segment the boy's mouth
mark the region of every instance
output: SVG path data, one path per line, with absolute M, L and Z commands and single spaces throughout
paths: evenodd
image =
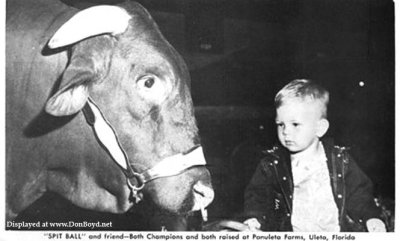
M 285 140 L 285 145 L 287 146 L 291 146 L 295 144 L 294 141 L 289 140 Z

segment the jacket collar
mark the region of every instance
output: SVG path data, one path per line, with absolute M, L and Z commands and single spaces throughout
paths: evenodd
M 270 150 L 265 151 L 265 153 L 269 153 L 275 157 L 280 159 L 288 165 L 291 166 L 290 164 L 291 159 L 290 158 L 290 152 L 279 143 L 280 144 L 277 144 Z M 329 137 L 324 137 L 319 140 L 321 141 L 328 159 L 328 163 L 332 163 L 332 158 L 330 154 L 333 150 L 334 148 L 334 142 L 333 138 Z

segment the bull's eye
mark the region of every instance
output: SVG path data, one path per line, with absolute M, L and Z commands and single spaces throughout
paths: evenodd
M 144 85 L 145 87 L 150 88 L 153 86 L 155 81 L 154 78 L 149 78 L 145 81 Z
M 150 101 L 157 103 L 161 103 L 166 97 L 168 88 L 167 87 L 168 85 L 166 80 L 162 79 L 155 75 L 152 75 L 148 74 L 150 75 L 145 75 L 138 78 L 136 85 L 137 89 L 138 90 L 140 95 L 147 100 Z

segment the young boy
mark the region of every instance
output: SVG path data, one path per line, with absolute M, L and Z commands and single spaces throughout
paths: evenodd
M 323 232 L 356 231 L 366 230 L 372 232 L 386 232 L 385 224 L 380 219 L 380 210 L 375 204 L 372 194 L 372 183 L 352 159 L 345 148 L 334 146 L 333 141 L 328 139 L 321 139 L 330 127 L 327 118 L 327 107 L 329 100 L 329 93 L 323 88 L 308 80 L 294 80 L 279 91 L 275 98 L 277 134 L 280 144 L 265 152 L 265 156 L 259 164 L 245 192 L 245 205 L 244 209 L 247 219 L 244 223 L 248 225 L 250 230 L 280 231 Z

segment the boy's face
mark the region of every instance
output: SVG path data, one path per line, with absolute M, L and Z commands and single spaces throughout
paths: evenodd
M 328 120 L 321 118 L 321 110 L 319 104 L 314 101 L 304 101 L 295 99 L 297 100 L 284 102 L 276 111 L 276 120 L 278 137 L 281 144 L 292 153 L 298 153 L 302 152 L 318 143 L 319 138 L 325 134 L 329 126 Z

